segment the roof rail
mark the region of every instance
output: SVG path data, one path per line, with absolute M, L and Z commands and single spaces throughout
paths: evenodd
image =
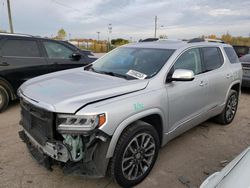
M 34 37 L 33 35 L 20 33 L 14 33 L 4 32 L 0 32 L 0 35 L 10 35 L 21 36 Z
M 188 43 L 192 43 L 199 42 L 204 42 L 206 41 L 202 38 L 195 38 L 188 40 L 187 44 Z
M 216 39 L 204 38 L 194 38 L 187 41 L 187 43 L 204 42 L 209 42 L 222 43 L 226 43 L 224 41 Z
M 145 39 L 140 39 L 139 42 L 149 42 L 158 41 L 160 39 L 158 38 L 147 38 Z
M 205 41 L 209 42 L 222 43 L 226 43 L 224 41 L 219 39 L 215 39 L 205 38 Z

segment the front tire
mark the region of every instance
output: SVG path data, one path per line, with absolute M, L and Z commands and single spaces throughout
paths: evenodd
M 159 145 L 159 137 L 157 132 L 153 126 L 147 123 L 140 121 L 136 121 L 138 122 L 133 123 L 130 127 L 123 132 L 117 144 L 114 154 L 113 158 L 111 160 L 111 175 L 120 186 L 125 187 L 131 187 L 136 185 L 142 181 L 149 173 L 153 167 L 158 155 Z
M 233 120 L 236 114 L 238 105 L 238 92 L 234 90 L 231 90 L 229 94 L 229 96 L 225 105 L 225 107 L 221 114 L 220 114 L 216 117 L 216 121 L 221 124 L 223 125 L 227 125 L 231 123 Z
M 9 102 L 9 96 L 7 91 L 4 87 L 0 85 L 0 113 L 4 111 L 7 107 Z

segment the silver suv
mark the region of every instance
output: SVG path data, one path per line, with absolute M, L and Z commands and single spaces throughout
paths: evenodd
M 242 68 L 237 59 L 230 61 L 228 52 L 235 53 L 230 45 L 210 42 L 157 41 L 153 42 L 142 42 L 123 46 L 112 51 L 88 66 L 50 74 L 32 79 L 23 84 L 18 91 L 21 101 L 21 119 L 20 123 L 23 127 L 23 131 L 19 132 L 20 137 L 26 142 L 30 152 L 49 170 L 53 164 L 60 164 L 65 174 L 75 174 L 99 177 L 104 177 L 108 171 L 120 186 L 130 187 L 139 183 L 148 175 L 155 163 L 159 148 L 175 137 L 197 125 L 211 118 L 215 117 L 217 121 L 224 125 L 228 124 L 233 120 L 236 113 L 242 78 Z

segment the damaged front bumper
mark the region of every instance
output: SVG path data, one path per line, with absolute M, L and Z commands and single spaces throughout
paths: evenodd
M 103 136 L 97 135 L 99 136 L 93 134 L 89 137 L 88 141 L 83 143 L 84 144 L 83 148 L 84 148 L 82 156 L 78 159 L 72 155 L 72 147 L 66 144 L 61 141 L 48 141 L 43 145 L 38 142 L 25 130 L 20 131 L 19 134 L 20 138 L 25 142 L 29 150 L 32 155 L 38 162 L 38 163 L 42 165 L 49 170 L 52 170 L 52 165 L 61 165 L 62 169 L 65 174 L 70 174 L 79 175 L 98 178 L 106 176 L 107 167 L 109 162 L 109 158 L 105 158 L 106 154 L 109 144 L 109 138 Z

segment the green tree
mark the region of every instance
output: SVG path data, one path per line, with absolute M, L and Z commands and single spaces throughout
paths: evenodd
M 207 36 L 209 37 L 207 38 L 212 39 L 217 39 L 217 36 L 214 34 L 212 34 Z
M 59 30 L 57 34 L 57 38 L 61 40 L 64 40 L 65 39 L 67 35 L 65 30 L 63 28 Z
M 221 40 L 222 40 L 227 43 L 231 44 L 232 42 L 232 37 L 227 31 L 227 33 L 222 35 Z

